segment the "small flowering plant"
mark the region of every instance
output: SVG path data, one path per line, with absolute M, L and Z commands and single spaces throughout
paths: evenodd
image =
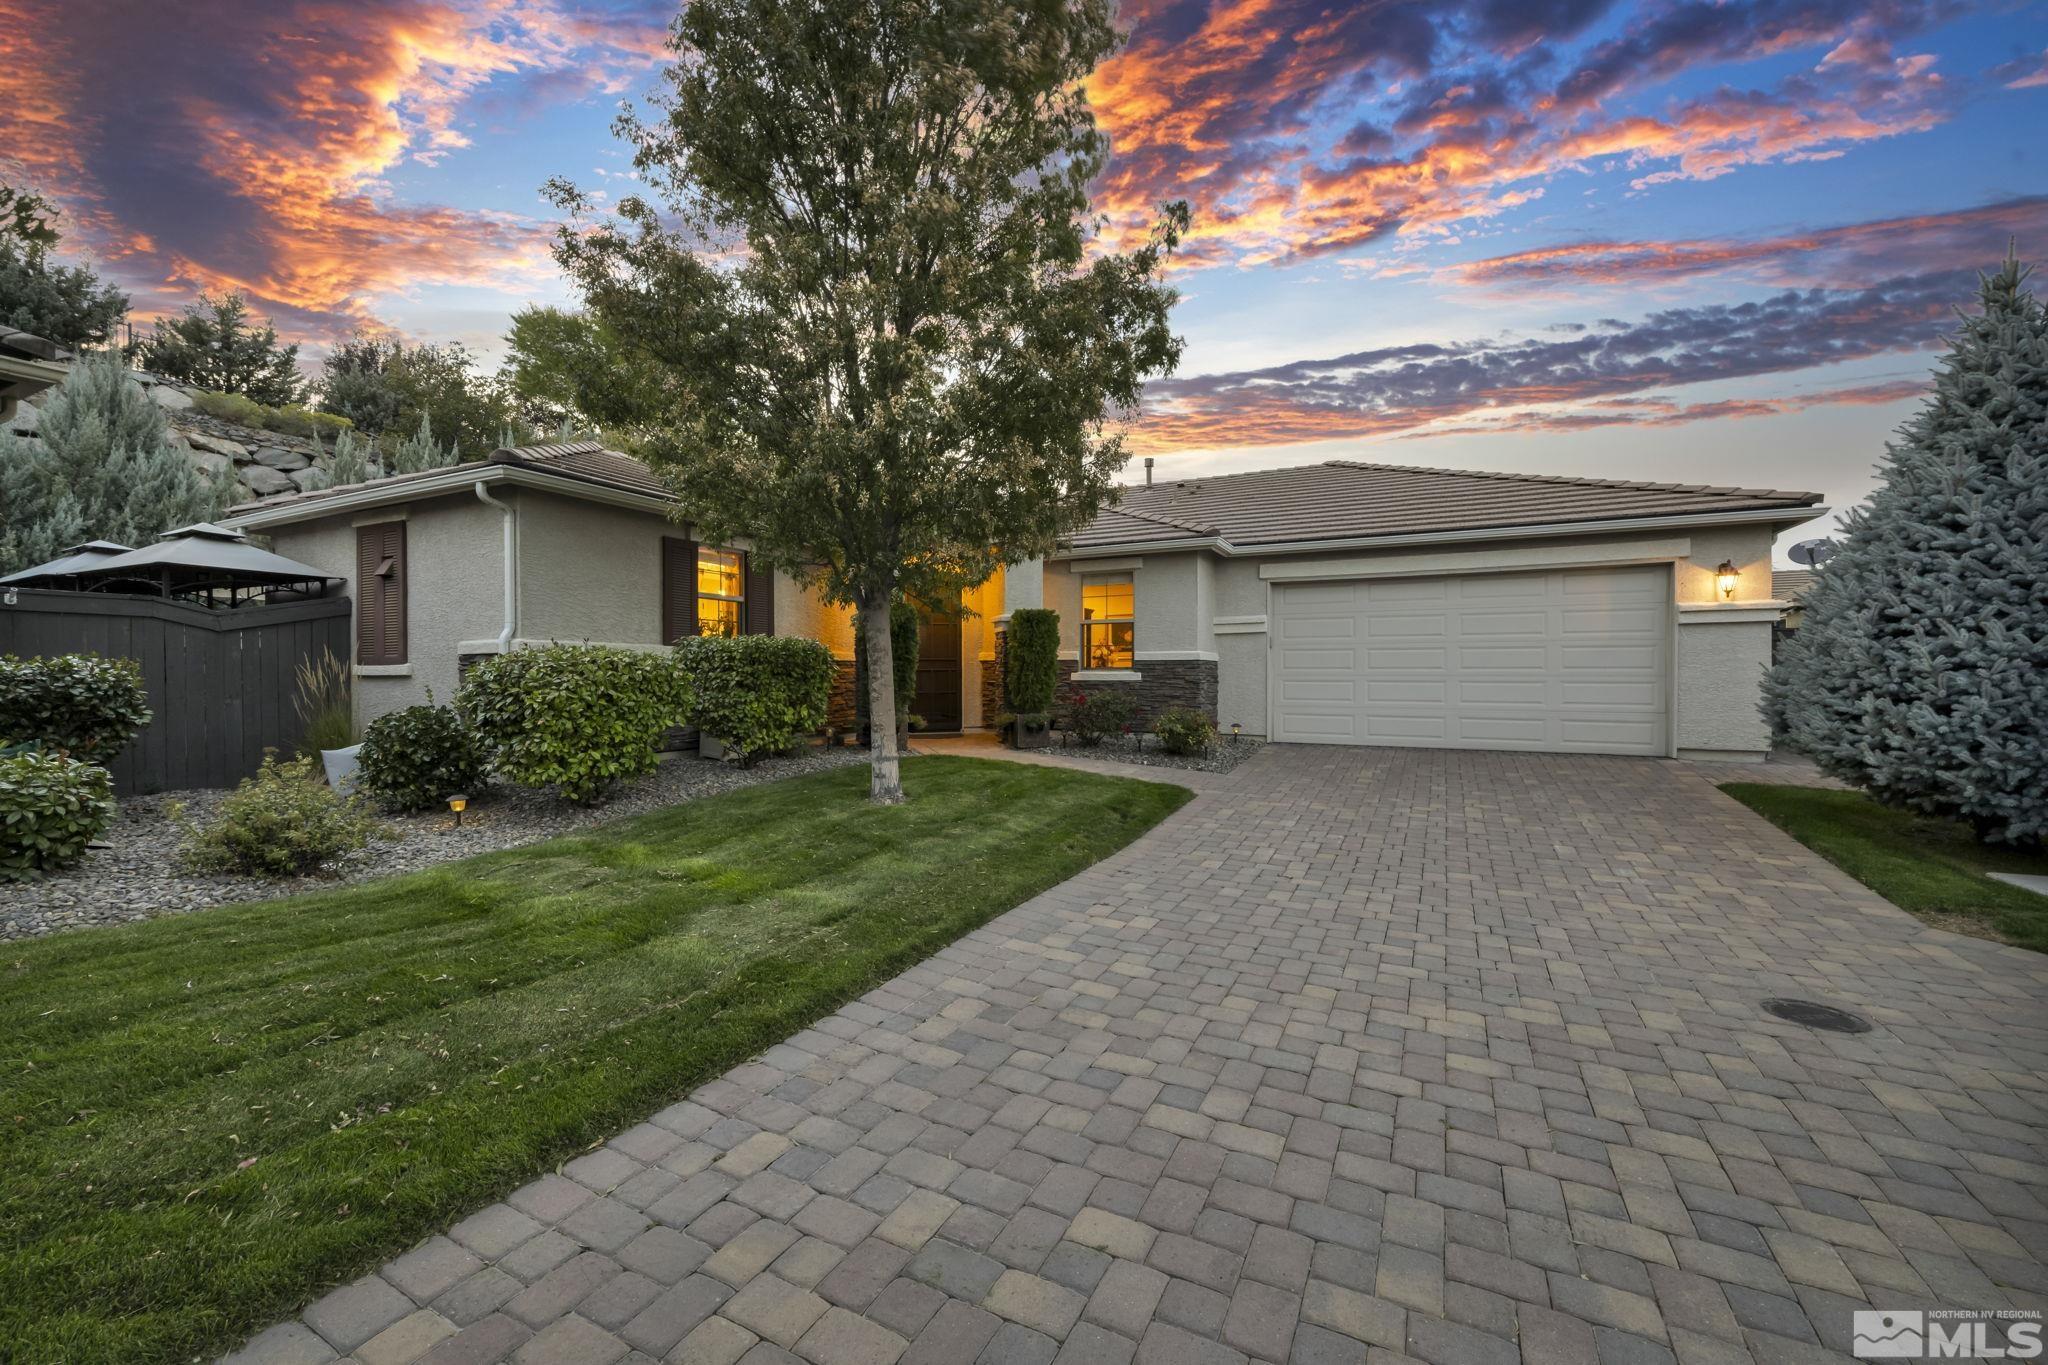
M 1130 733 L 1137 702 L 1128 691 L 1114 687 L 1087 691 L 1073 689 L 1061 700 L 1066 719 L 1065 728 L 1071 739 L 1085 747 L 1097 747 L 1107 735 Z

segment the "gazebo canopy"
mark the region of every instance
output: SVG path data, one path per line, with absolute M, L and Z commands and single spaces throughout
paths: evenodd
M 229 606 L 235 604 L 244 589 L 259 592 L 288 587 L 322 590 L 330 577 L 324 571 L 249 544 L 245 534 L 210 523 L 199 523 L 170 531 L 154 544 L 103 558 L 70 573 L 85 588 L 98 591 L 149 591 L 179 597 L 227 593 Z
M 27 584 L 55 579 L 74 577 L 83 571 L 103 563 L 110 558 L 131 552 L 130 547 L 106 540 L 95 540 L 66 548 L 60 557 L 0 578 L 0 583 Z

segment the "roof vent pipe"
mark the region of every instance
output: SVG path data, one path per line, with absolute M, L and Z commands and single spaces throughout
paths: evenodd
M 1145 484 L 1148 488 L 1153 485 L 1155 458 L 1147 455 L 1144 460 Z

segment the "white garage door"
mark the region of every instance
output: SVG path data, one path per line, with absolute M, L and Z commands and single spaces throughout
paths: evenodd
M 1273 634 L 1273 738 L 1293 742 L 1658 755 L 1667 753 L 1670 578 L 1667 566 L 1537 573 L 1285 584 L 1275 587 Z

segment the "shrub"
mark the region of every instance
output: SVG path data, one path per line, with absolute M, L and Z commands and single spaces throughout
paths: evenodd
M 91 762 L 108 763 L 152 717 L 139 665 L 130 658 L 107 659 L 88 653 L 41 658 L 0 657 L 0 745 L 36 741 Z
M 1052 709 L 1058 675 L 1059 616 L 1050 609 L 1020 609 L 1012 613 L 1007 630 L 1005 672 L 1006 698 L 1009 709 L 1021 715 L 1044 714 Z
M 1098 746 L 1105 736 L 1126 731 L 1136 708 L 1135 697 L 1119 688 L 1102 688 L 1087 692 L 1077 689 L 1065 697 L 1066 730 L 1085 747 Z
M 470 725 L 454 707 L 429 704 L 411 706 L 376 718 L 365 730 L 359 761 L 359 781 L 364 791 L 388 808 L 405 813 L 441 806 L 451 794 L 477 794 L 489 781 L 487 754 Z
M 1206 755 L 1218 730 L 1213 720 L 1203 712 L 1189 708 L 1176 706 L 1164 709 L 1155 719 L 1152 728 L 1167 753 L 1185 756 Z
M 348 666 L 327 649 L 318 658 L 305 658 L 296 666 L 294 708 L 303 725 L 299 751 L 313 756 L 323 750 L 346 749 L 359 741 L 353 713 L 352 674 Z
M 677 642 L 675 653 L 691 694 L 691 724 L 719 741 L 743 764 L 762 754 L 785 750 L 825 724 L 836 666 L 827 647 L 813 640 L 758 636 L 690 637 Z
M 53 753 L 26 753 L 0 758 L 0 882 L 34 878 L 77 861 L 87 846 L 104 829 L 114 813 L 110 776 L 105 768 Z
M 690 689 L 672 656 L 610 647 L 556 644 L 486 659 L 471 670 L 458 703 L 501 775 L 527 786 L 557 785 L 565 799 L 586 803 L 596 802 L 617 781 L 652 771 L 659 741 L 664 731 L 688 722 Z
M 317 760 L 302 757 L 281 762 L 268 752 L 257 775 L 243 780 L 235 792 L 223 799 L 214 822 L 202 828 L 186 824 L 185 860 L 200 871 L 279 877 L 315 872 L 339 856 L 362 848 L 383 830 L 353 800 L 342 797 L 321 782 Z
M 345 416 L 312 410 L 298 403 L 274 407 L 258 402 L 244 394 L 194 389 L 189 394 L 197 411 L 235 425 L 305 437 L 333 438 L 352 430 L 354 424 Z

